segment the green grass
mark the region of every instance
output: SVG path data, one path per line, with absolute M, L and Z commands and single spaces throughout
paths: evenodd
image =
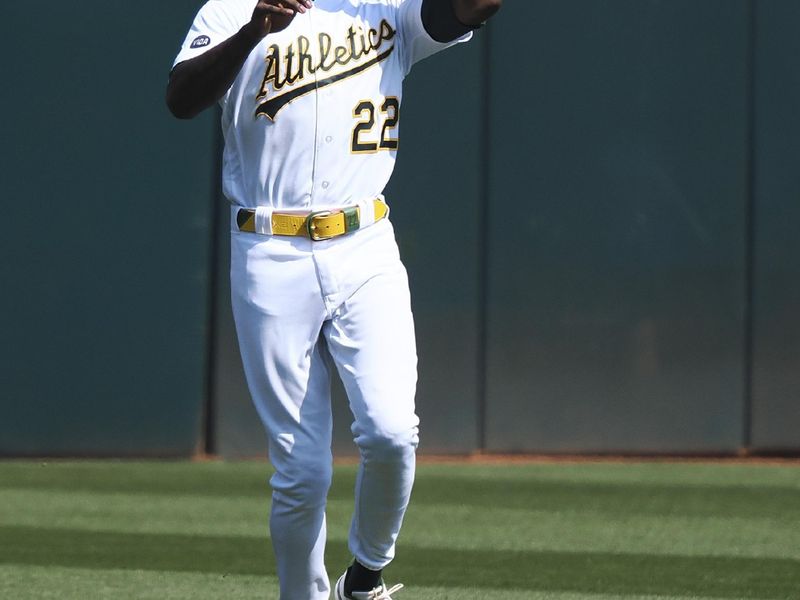
M 800 599 L 800 467 L 715 464 L 600 464 L 484 465 L 422 465 L 394 564 L 387 570 L 387 580 L 407 583 L 397 600 L 545 600 Z M 268 538 L 268 467 L 261 463 L 11 462 L 0 462 L 0 598 L 226 599 L 277 598 L 274 560 Z M 349 561 L 346 543 L 355 467 L 339 466 L 330 495 L 328 565 L 334 578 Z

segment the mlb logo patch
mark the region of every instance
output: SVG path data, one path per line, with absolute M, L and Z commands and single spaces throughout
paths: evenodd
M 193 40 L 190 46 L 191 49 L 204 47 L 209 45 L 211 41 L 209 36 L 201 35 Z

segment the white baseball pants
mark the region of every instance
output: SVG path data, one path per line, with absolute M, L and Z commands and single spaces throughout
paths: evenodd
M 331 366 L 336 368 L 344 384 L 354 418 L 352 433 L 362 456 L 355 489 L 355 508 L 349 536 L 351 553 L 367 568 L 380 569 L 390 563 L 413 484 L 418 433 L 414 404 L 416 381 L 416 351 L 407 275 L 400 259 L 391 223 L 387 220 L 330 241 L 314 242 L 304 238 L 276 237 L 232 231 L 231 287 L 234 316 L 247 381 L 255 405 L 268 433 L 270 459 L 275 469 L 270 524 L 280 583 L 280 600 L 329 600 L 330 586 L 324 563 L 326 497 L 332 477 L 332 422 L 330 392 Z

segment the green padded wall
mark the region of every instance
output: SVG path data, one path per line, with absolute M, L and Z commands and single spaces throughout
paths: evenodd
M 200 440 L 205 379 L 209 209 L 213 154 L 208 117 L 189 124 L 174 121 L 164 106 L 164 90 L 171 63 L 198 3 L 194 1 L 116 3 L 86 0 L 66 3 L 10 3 L 4 9 L 2 35 L 10 54 L 4 64 L 2 209 L 0 323 L 2 334 L 0 385 L 0 455 L 190 455 Z
M 747 180 L 748 4 L 741 0 L 617 0 L 609 2 L 546 0 L 507 3 L 497 21 L 491 60 L 491 125 L 487 447 L 494 451 L 719 452 L 736 450 L 742 442 L 744 399 L 743 322 Z
M 757 41 L 756 68 L 756 200 L 754 214 L 754 316 L 752 442 L 754 449 L 774 451 L 800 450 L 800 234 L 800 115 L 800 72 L 797 59 L 800 54 L 800 4 L 795 0 L 771 0 L 757 2 L 756 37 Z

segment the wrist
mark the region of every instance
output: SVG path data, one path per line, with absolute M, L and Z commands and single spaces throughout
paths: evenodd
M 267 20 L 262 25 L 251 20 L 240 29 L 239 33 L 243 38 L 251 47 L 255 47 L 269 32 L 270 28 Z

